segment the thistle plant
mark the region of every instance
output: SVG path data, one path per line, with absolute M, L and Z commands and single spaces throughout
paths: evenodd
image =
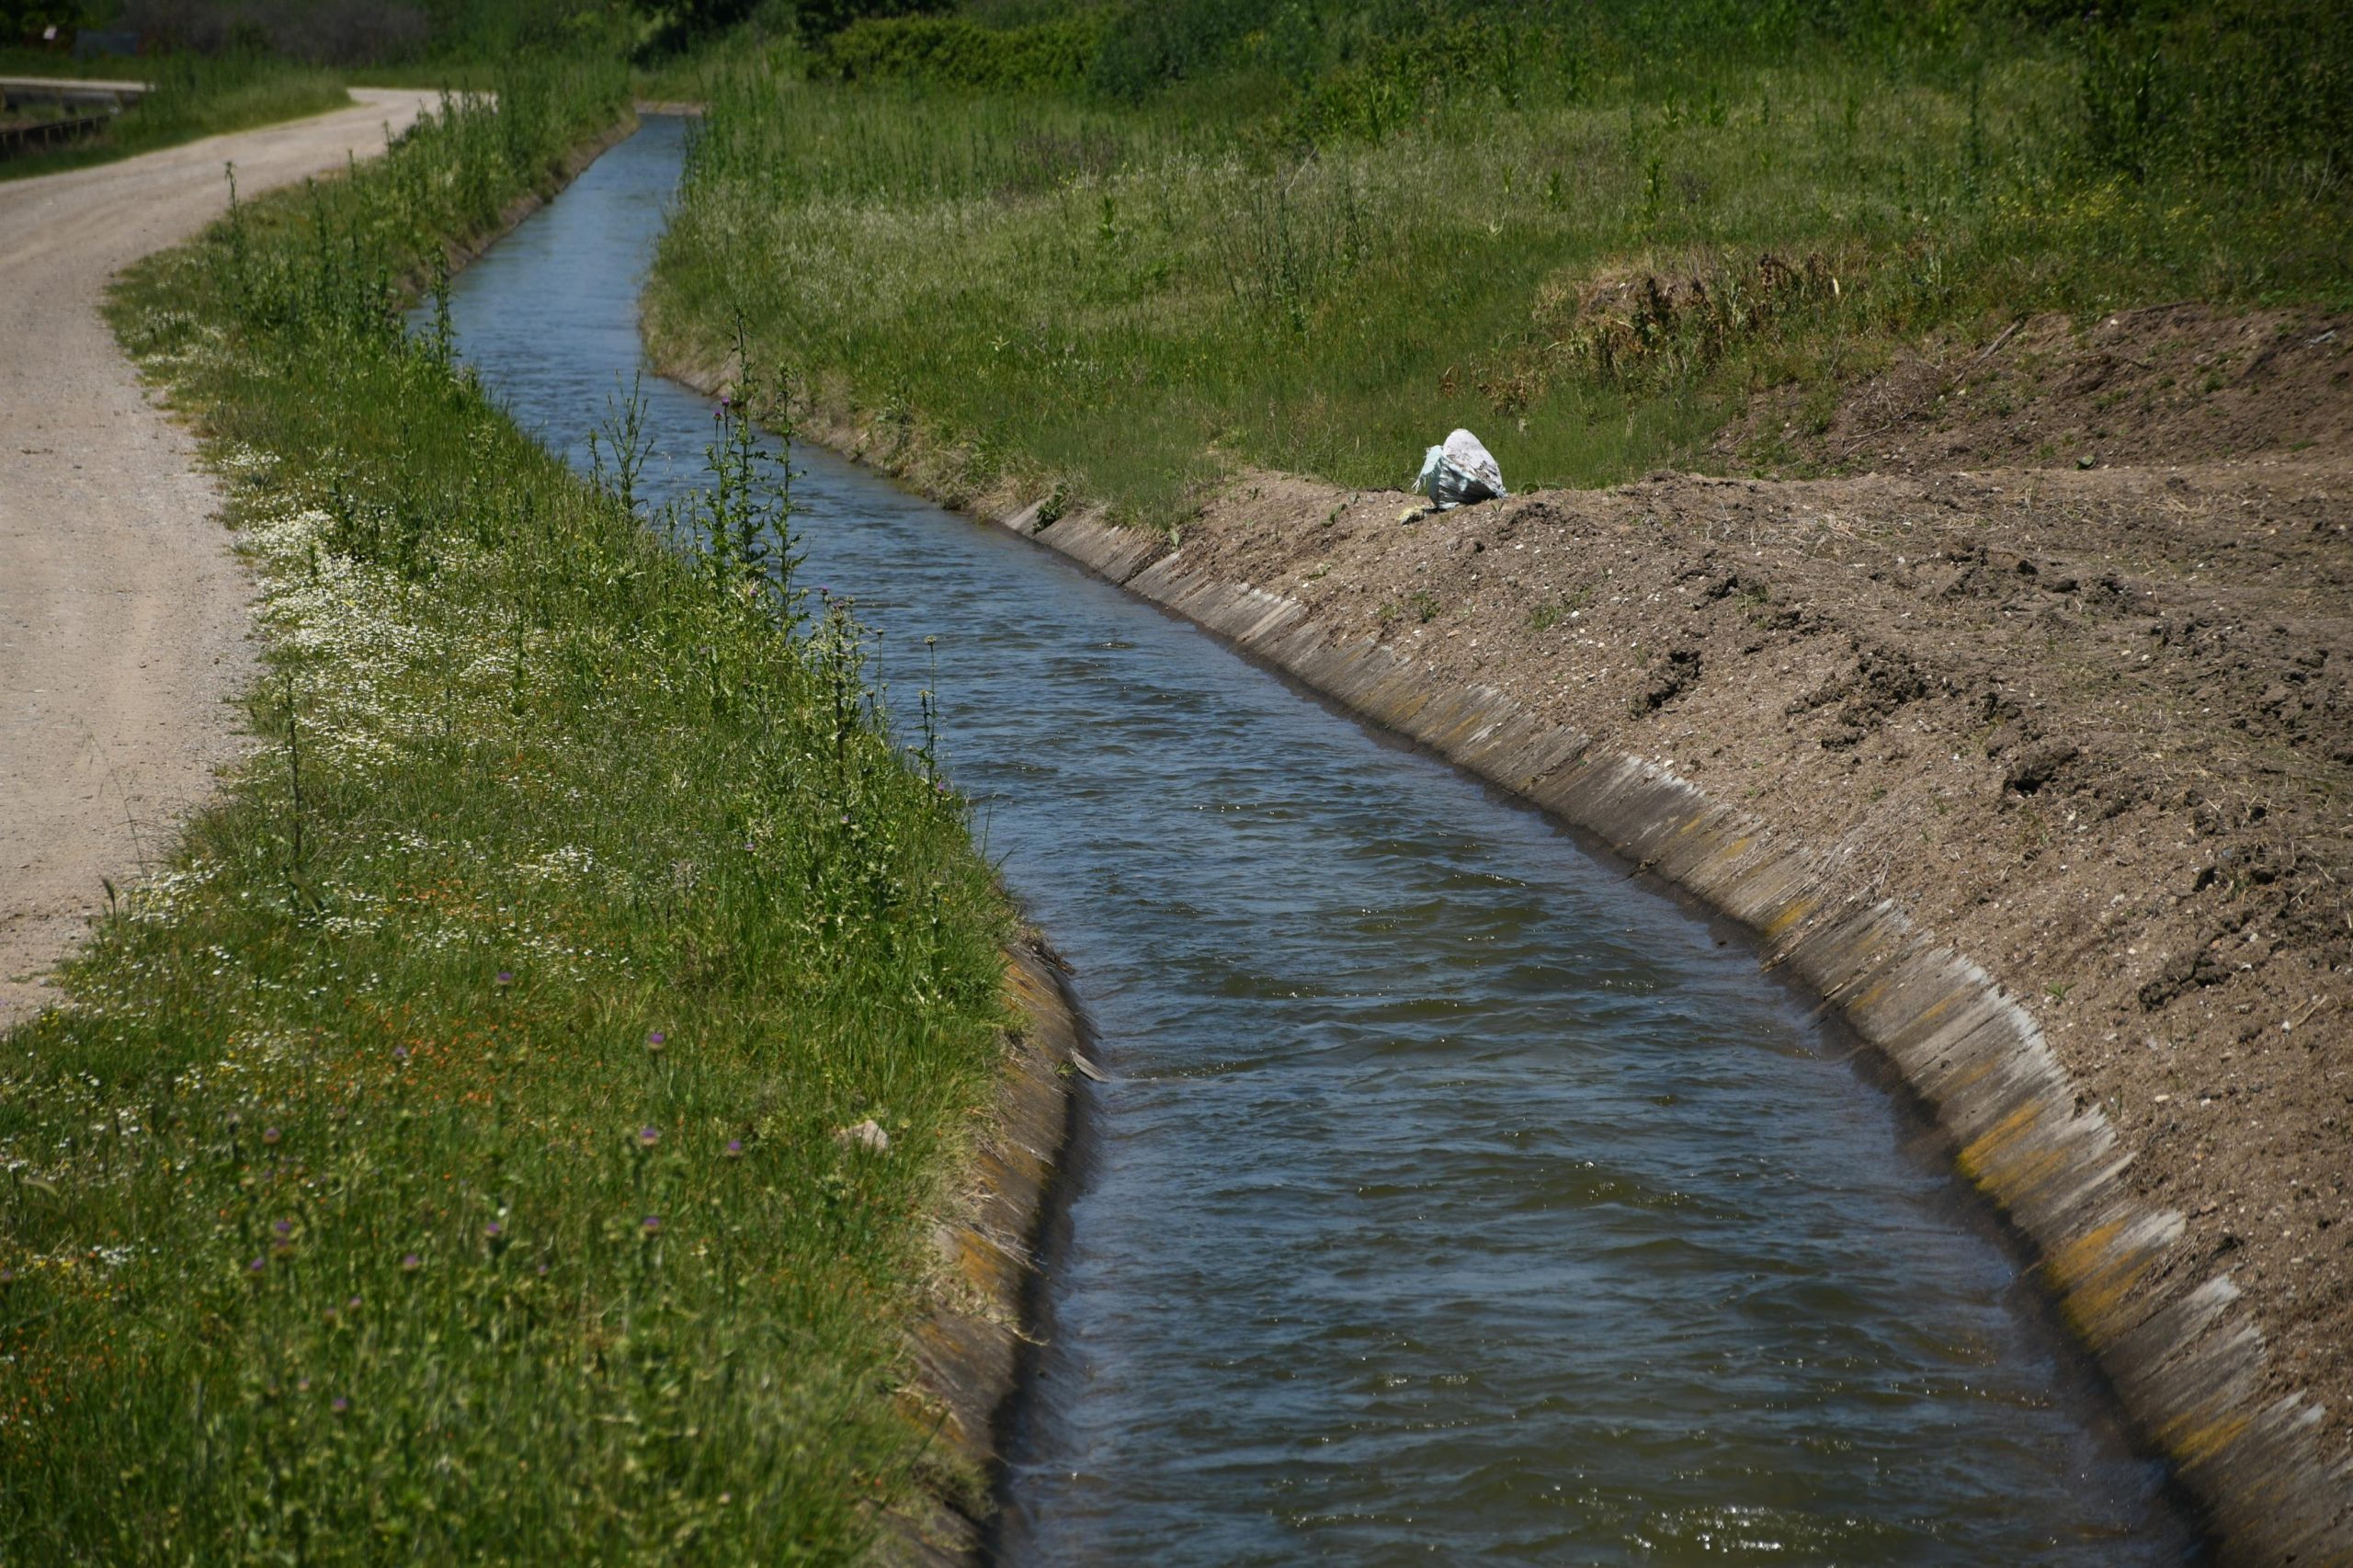
M 793 581 L 802 558 L 794 549 L 790 450 L 791 429 L 789 392 L 785 379 L 758 369 L 740 322 L 735 341 L 739 376 L 713 411 L 720 436 L 704 449 L 711 483 L 696 498 L 695 514 L 703 556 L 715 587 L 750 602 L 762 599 L 790 639 L 804 621 L 803 593 Z M 761 437 L 763 420 L 778 432 L 773 448 Z
M 616 498 L 624 511 L 634 517 L 639 511 L 637 483 L 652 453 L 652 435 L 645 427 L 646 405 L 642 390 L 642 372 L 633 372 L 625 395 L 620 395 L 620 378 L 616 371 L 614 393 L 608 393 L 606 417 L 588 434 L 592 483 Z M 611 469 L 607 468 L 607 454 L 610 454 Z

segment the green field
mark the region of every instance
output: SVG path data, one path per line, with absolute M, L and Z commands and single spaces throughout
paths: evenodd
M 1599 484 L 1699 458 L 1708 438 L 1756 392 L 1800 383 L 1824 419 L 1840 387 L 1931 334 L 1988 339 L 2018 315 L 2193 298 L 2229 303 L 2351 303 L 2353 32 L 2309 5 L 2247 5 L 2045 20 L 2002 6 L 1260 6 L 1198 1 L 1152 8 L 982 7 L 960 18 L 859 23 L 813 50 L 809 76 L 759 59 L 722 73 L 649 301 L 652 340 L 679 362 L 714 361 L 740 311 L 764 357 L 792 367 L 819 413 L 870 423 L 885 450 L 951 497 L 998 484 L 1101 499 L 1134 521 L 1176 523 L 1206 483 L 1250 464 L 1367 486 L 1404 483 L 1425 446 L 1459 424 L 1479 431 L 1516 484 Z
M 676 546 L 615 491 L 586 485 L 515 429 L 434 335 L 404 339 L 387 306 L 442 242 L 481 233 L 517 194 L 551 183 L 563 155 L 625 114 L 625 73 L 612 64 L 508 71 L 491 105 L 463 100 L 351 177 L 247 205 L 198 243 L 135 267 L 113 306 L 121 339 L 202 431 L 260 580 L 268 662 L 249 702 L 256 749 L 151 884 L 126 894 L 63 979 L 73 1002 L 0 1040 L 0 1559 L 14 1562 L 843 1561 L 858 1555 L 925 1454 L 926 1431 L 896 1401 L 942 1186 L 955 1176 L 998 1071 L 1007 905 L 968 838 L 962 803 L 930 774 L 922 723 L 896 728 L 861 676 L 856 628 L 770 576 L 789 525 L 770 472 L 739 456 L 717 463 L 729 550 Z M 890 1135 L 883 1153 L 835 1135 L 870 1119 Z

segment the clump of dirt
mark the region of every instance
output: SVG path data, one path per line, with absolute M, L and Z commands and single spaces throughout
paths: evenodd
M 1981 466 L 2088 468 L 2344 453 L 2353 439 L 2353 319 L 2296 311 L 2228 314 L 2201 304 L 2167 304 L 2119 312 L 2080 326 L 2060 313 L 2023 319 L 1980 346 L 1954 340 L 1930 347 L 1845 390 L 1789 387 L 1762 396 L 1711 448 L 1711 462 L 1740 471 L 1925 472 Z
M 2353 462 L 2334 438 L 2325 460 L 2188 467 L 1893 474 L 1785 483 L 1664 473 L 1608 491 L 1539 493 L 1401 522 L 1409 498 L 1253 474 L 1213 501 L 1182 543 L 1188 567 L 1299 598 L 1328 635 L 1374 637 L 1617 750 L 1652 757 L 1824 854 L 1839 893 L 1891 900 L 2026 1001 L 2085 1096 L 2102 1105 L 2133 1159 L 2127 1176 L 2151 1202 L 2184 1213 L 2200 1267 L 2240 1284 L 2274 1348 L 2273 1380 L 2325 1401 L 2339 1443 L 2353 1383 Z M 2226 382 L 2328 387 L 2340 349 L 2279 317 L 2236 334 L 2185 310 L 2150 319 L 2190 323 Z M 2007 438 L 1999 417 L 1909 425 L 1897 445 Z M 2336 429 L 2318 395 L 2284 403 L 2279 431 Z M 2049 368 L 2072 408 L 2091 410 L 2090 377 Z M 2115 352 L 2105 375 L 2136 388 L 2150 375 Z M 2212 429 L 2237 416 L 2197 404 L 2177 420 Z M 2115 438 L 2131 452 L 2162 448 L 2160 434 Z M 2003 350 L 2061 341 L 2038 325 Z
M 1518 415 L 1532 405 L 1549 387 L 1567 374 L 1621 383 L 1647 374 L 1699 369 L 1720 358 L 1733 343 L 1800 304 L 1836 296 L 1841 287 L 1833 262 L 1818 252 L 1795 259 L 1767 252 L 1748 261 L 1705 255 L 1616 267 L 1595 273 L 1567 268 L 1539 284 L 1531 311 L 1529 338 L 1479 364 L 1473 373 L 1479 392 L 1500 415 Z

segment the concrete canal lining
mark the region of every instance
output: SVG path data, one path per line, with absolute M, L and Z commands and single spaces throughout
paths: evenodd
M 882 1554 L 891 1562 L 943 1565 L 988 1560 L 992 1499 L 967 1491 L 974 1477 L 992 1488 L 1001 1481 L 1006 1432 L 1029 1363 L 1041 1270 L 1040 1245 L 1079 1108 L 1072 1075 L 1097 1076 L 1086 1054 L 1087 1033 L 1059 959 L 1032 933 L 1006 949 L 1006 991 L 1025 1021 L 1008 1039 L 987 1132 L 973 1152 L 969 1187 L 935 1233 L 943 1268 L 932 1314 L 915 1332 L 916 1382 L 909 1393 L 916 1420 L 931 1426 L 944 1465 L 930 1466 L 903 1512 L 895 1516 Z
M 1886 1059 L 1951 1142 L 1961 1171 L 1998 1207 L 2035 1259 L 2064 1322 L 2099 1365 L 2144 1442 L 2167 1457 L 2209 1517 L 2225 1563 L 2353 1563 L 2347 1471 L 2322 1452 L 2319 1407 L 2302 1395 L 2265 1399 L 2266 1345 L 2226 1274 L 2206 1275 L 2181 1246 L 2182 1216 L 2144 1203 L 2119 1179 L 2127 1161 L 2099 1106 L 2081 1099 L 2030 1014 L 1968 958 L 1938 943 L 1890 903 L 1844 904 L 1827 894 L 1818 857 L 1652 761 L 1596 747 L 1586 735 L 1536 721 L 1494 690 L 1448 682 L 1379 642 L 1329 638 L 1299 601 L 1195 572 L 1165 536 L 1081 514 L 1043 525 L 1036 504 L 988 519 L 1213 632 L 1241 651 L 1542 810 L 1756 934 L 1768 962 L 1812 989 Z
M 2143 1199 L 2120 1177 L 2131 1161 L 2105 1111 L 2070 1078 L 2032 1014 L 1980 966 L 1886 902 L 1859 902 L 1835 892 L 1819 847 L 1782 835 L 1657 763 L 1597 744 L 1592 736 L 1537 718 L 1496 690 L 1450 678 L 1376 640 L 1327 629 L 1301 600 L 1194 566 L 1172 538 L 1080 511 L 1049 522 L 1036 504 L 986 515 L 983 520 L 1059 554 L 1543 812 L 1756 934 L 1765 962 L 1808 988 L 1874 1049 L 1949 1141 L 1956 1166 L 1995 1207 L 2032 1260 L 2062 1319 L 2099 1368 L 2143 1443 L 2169 1460 L 2181 1485 L 2199 1504 L 2225 1563 L 2353 1563 L 2353 1476 L 2322 1440 L 2322 1410 L 2303 1392 L 2277 1393 L 2272 1354 L 2236 1285 L 2185 1244 L 2183 1216 Z M 724 385 L 723 368 L 655 347 L 662 372 L 710 394 Z M 810 421 L 801 434 L 856 459 L 870 445 L 855 426 Z
M 2182 1245 L 2184 1217 L 2145 1202 L 2120 1178 L 2129 1161 L 2100 1106 L 2079 1094 L 2029 1012 L 1969 958 L 1937 941 L 1890 903 L 1847 903 L 1832 893 L 1819 856 L 1651 760 L 1596 746 L 1590 736 L 1537 720 L 1495 689 L 1447 680 L 1373 639 L 1330 636 L 1298 599 L 1193 570 L 1167 534 L 1116 526 L 1093 508 L 1046 519 L 1039 502 L 983 513 L 983 520 L 1059 554 L 1543 812 L 1756 934 L 1766 961 L 1820 996 L 1891 1068 L 1949 1141 L 1960 1170 L 1995 1207 L 2036 1265 L 2063 1321 L 2104 1375 L 2141 1442 L 2165 1458 L 2205 1515 L 2223 1563 L 2353 1565 L 2353 1471 L 2321 1444 L 2323 1409 L 2303 1393 L 2266 1396 L 2270 1353 L 2235 1284 Z M 662 373 L 712 396 L 726 383 L 724 367 L 687 358 L 650 348 Z M 856 460 L 870 446 L 853 424 L 806 419 L 798 433 Z

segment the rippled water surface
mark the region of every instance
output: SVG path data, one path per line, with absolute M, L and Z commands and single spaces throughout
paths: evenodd
M 2017 1267 L 1899 1113 L 1738 942 L 1448 767 L 1378 738 L 1184 626 L 1013 539 L 944 512 L 818 451 L 799 452 L 807 581 L 855 595 L 905 706 L 922 677 L 922 638 L 936 635 L 948 758 L 1014 889 L 1074 961 L 1108 1066 L 1051 1280 L 1052 1336 L 1020 1428 L 1004 1551 L 1017 1563 L 1561 1562 L 2157 1563 L 2195 1559 L 2196 1542 L 2161 1497 L 2162 1471 L 2121 1448 L 2038 1313 Z M 679 165 L 681 125 L 656 119 L 459 279 L 454 308 L 461 350 L 529 426 L 577 460 L 616 381 L 638 367 L 634 294 Z M 649 377 L 657 494 L 691 483 L 711 421 L 704 400 Z

